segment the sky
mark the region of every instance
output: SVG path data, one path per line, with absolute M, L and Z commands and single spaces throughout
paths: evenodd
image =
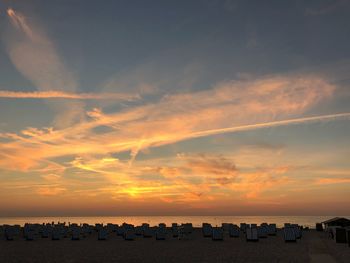
M 101 215 L 343 215 L 350 212 L 350 0 L 284 1 L 250 1 L 228 0 L 176 1 L 0 0 L 0 216 Z

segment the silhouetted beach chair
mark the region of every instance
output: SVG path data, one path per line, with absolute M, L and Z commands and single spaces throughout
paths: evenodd
M 283 232 L 285 242 L 296 242 L 296 234 L 294 228 L 295 227 L 288 226 L 286 227 L 284 227 Z
M 164 227 L 159 227 L 156 231 L 156 240 L 164 240 L 166 239 L 167 231 L 166 233 L 166 228 Z
M 247 224 L 245 223 L 240 223 L 240 230 L 244 232 L 245 233 L 246 232 Z
M 54 226 L 52 230 L 52 240 L 60 240 L 61 238 L 61 231 L 60 227 L 56 226 Z
M 80 237 L 81 231 L 80 227 L 75 226 L 73 227 L 72 228 L 72 233 L 71 240 L 75 241 L 80 240 Z
M 135 229 L 135 235 L 140 236 L 143 234 L 143 231 L 141 226 L 136 226 Z
M 101 228 L 98 232 L 98 240 L 107 240 L 108 234 L 109 232 L 107 227 L 105 227 Z
M 221 241 L 223 240 L 224 230 L 223 231 L 222 227 L 214 227 L 212 230 L 212 240 L 217 241 Z
M 15 231 L 14 227 L 10 226 L 5 226 L 5 236 L 6 240 L 11 241 L 13 241 L 15 236 Z
M 256 227 L 249 227 L 251 228 L 246 228 L 246 240 L 249 241 L 259 241 L 258 236 L 258 232 Z
M 179 237 L 179 228 L 177 224 L 178 223 L 173 223 L 171 228 L 172 232 L 172 236 L 175 237 Z
M 293 224 L 290 226 L 294 228 L 295 235 L 297 239 L 300 239 L 302 236 L 302 232 L 301 227 L 297 224 Z
M 237 225 L 234 225 L 230 226 L 229 232 L 229 236 L 232 237 L 239 237 L 240 233 L 240 230 L 238 226 Z
M 258 238 L 267 238 L 267 227 L 265 226 L 259 226 L 258 228 L 257 226 L 258 234 Z
M 203 223 L 202 226 L 202 232 L 204 237 L 212 237 L 213 229 L 211 225 L 212 224 L 207 223 Z
M 128 241 L 131 241 L 135 239 L 136 237 L 135 232 L 133 228 L 130 228 L 126 229 L 124 236 L 124 239 Z
M 276 224 L 269 224 L 267 228 L 268 232 L 268 235 L 271 236 L 275 236 L 277 232 Z
M 149 238 L 153 237 L 153 229 L 150 228 L 149 225 L 144 225 L 143 228 L 143 237 L 145 238 Z

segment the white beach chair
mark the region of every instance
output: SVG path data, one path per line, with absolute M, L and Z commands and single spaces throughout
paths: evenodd
M 285 226 L 283 230 L 284 238 L 285 242 L 296 242 L 296 235 L 294 229 L 294 227 L 291 227 L 290 225 L 286 227 Z
M 223 240 L 224 230 L 220 227 L 214 227 L 212 230 L 212 240 L 217 241 L 221 241 Z
M 258 236 L 257 228 L 255 227 L 251 228 L 246 228 L 246 240 L 249 241 L 259 241 Z

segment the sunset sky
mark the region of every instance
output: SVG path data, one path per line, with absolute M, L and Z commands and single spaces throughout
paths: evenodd
M 350 212 L 350 0 L 284 1 L 195 0 L 187 1 L 134 1 L 32 0 L 20 1 L 0 0 L 0 216 L 65 215 L 343 215 Z

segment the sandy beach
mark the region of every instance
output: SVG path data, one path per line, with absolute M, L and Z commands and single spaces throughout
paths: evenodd
M 188 240 L 180 240 L 168 234 L 167 239 L 162 241 L 151 238 L 138 237 L 133 241 L 127 241 L 113 233 L 104 241 L 98 241 L 96 232 L 79 241 L 72 241 L 69 237 L 58 241 L 53 241 L 49 238 L 38 238 L 32 241 L 26 241 L 22 236 L 12 241 L 6 241 L 3 237 L 0 242 L 0 262 L 6 262 L 345 262 L 349 262 L 350 254 L 350 247 L 346 244 L 339 244 L 327 237 L 326 233 L 313 230 L 303 231 L 303 237 L 295 243 L 284 243 L 281 230 L 277 230 L 277 236 L 270 236 L 255 242 L 247 242 L 243 234 L 238 238 L 230 238 L 226 232 L 223 241 L 214 241 L 210 238 L 203 238 L 201 229 L 196 228 Z

